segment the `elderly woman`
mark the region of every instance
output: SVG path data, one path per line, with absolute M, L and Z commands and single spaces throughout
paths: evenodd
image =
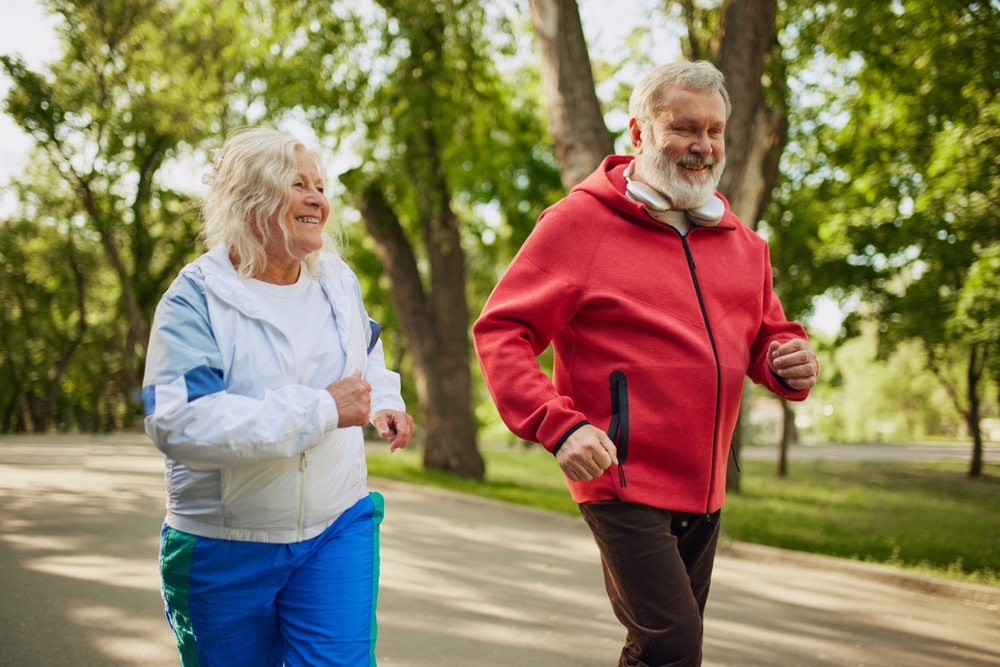
M 378 325 L 367 317 L 356 278 L 322 232 L 330 211 L 318 160 L 296 138 L 260 127 L 232 135 L 216 158 L 203 207 L 204 237 L 210 250 L 182 270 L 157 307 L 149 344 L 143 393 L 146 432 L 166 457 L 167 516 L 161 535 L 160 571 L 167 616 L 176 635 L 182 666 L 237 665 L 273 666 L 374 665 L 375 617 L 379 567 L 378 536 L 383 510 L 381 495 L 368 492 L 362 426 L 369 420 L 394 449 L 406 446 L 414 430 L 400 395 L 398 375 L 385 369 Z

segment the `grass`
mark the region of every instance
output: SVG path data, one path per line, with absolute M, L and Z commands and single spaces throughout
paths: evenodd
M 729 497 L 722 521 L 729 539 L 892 565 L 965 580 L 1000 586 L 1000 466 L 985 466 L 981 479 L 969 479 L 965 463 L 868 463 L 792 462 L 790 478 L 776 479 L 772 462 L 754 461 L 743 464 L 743 493 Z
M 981 479 L 968 479 L 966 463 L 874 463 L 792 462 L 788 479 L 775 478 L 773 462 L 747 461 L 742 464 L 742 493 L 729 495 L 723 514 L 724 540 L 736 540 L 891 565 L 957 579 L 1000 586 L 1000 465 L 985 465 Z M 370 475 L 446 489 L 579 516 L 579 512 L 551 455 L 537 447 L 526 449 L 483 447 L 482 452 L 487 464 L 487 482 L 460 479 L 446 473 L 422 470 L 418 451 L 372 452 L 367 456 Z

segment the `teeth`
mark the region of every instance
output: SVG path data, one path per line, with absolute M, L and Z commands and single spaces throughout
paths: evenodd
M 319 218 L 306 216 L 307 217 L 300 217 L 296 218 L 297 221 L 306 223 L 310 223 L 319 224 Z

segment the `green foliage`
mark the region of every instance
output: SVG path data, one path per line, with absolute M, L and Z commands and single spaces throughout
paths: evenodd
M 820 4 L 806 12 L 795 48 L 799 54 L 818 54 L 803 67 L 825 65 L 842 76 L 844 85 L 832 85 L 836 76 L 820 76 L 802 95 L 814 99 L 797 122 L 797 160 L 787 168 L 799 173 L 795 198 L 803 202 L 794 217 L 821 219 L 815 241 L 818 258 L 834 263 L 841 294 L 854 293 L 871 305 L 871 312 L 880 322 L 886 349 L 910 337 L 925 339 L 934 358 L 936 346 L 947 343 L 946 323 L 954 308 L 967 272 L 981 248 L 1000 237 L 996 214 L 1000 193 L 995 184 L 1000 148 L 997 142 L 995 97 L 1000 91 L 1000 10 L 990 3 L 952 4 L 919 0 L 878 4 L 847 0 Z
M 135 400 L 153 307 L 180 267 L 198 252 L 196 202 L 163 182 L 163 167 L 181 160 L 204 160 L 204 150 L 220 144 L 227 130 L 256 119 L 304 118 L 327 145 L 352 151 L 363 160 L 355 180 L 380 180 L 405 227 L 426 280 L 430 280 L 418 221 L 437 203 L 428 198 L 427 171 L 440 168 L 427 159 L 429 148 L 441 155 L 449 205 L 461 220 L 471 311 L 477 313 L 500 272 L 526 237 L 542 209 L 562 195 L 550 151 L 539 143 L 545 131 L 537 99 L 537 75 L 523 56 L 525 42 L 510 30 L 513 7 L 487 8 L 480 3 L 458 0 L 443 3 L 191 2 L 185 3 L 51 0 L 48 10 L 60 16 L 61 59 L 45 71 L 31 71 L 13 54 L 2 55 L 0 62 L 14 83 L 4 108 L 36 140 L 35 171 L 22 177 L 20 211 L 2 232 L 11 243 L 29 233 L 37 211 L 45 208 L 52 219 L 34 257 L 40 260 L 68 244 L 71 228 L 78 246 L 86 239 L 92 265 L 84 272 L 84 316 L 88 340 L 103 326 L 97 367 L 82 342 L 73 347 L 71 363 L 54 383 L 69 382 L 77 363 L 104 378 L 94 400 L 116 399 L 116 425 L 127 423 L 136 409 Z M 389 362 L 410 379 L 413 362 L 387 296 L 387 280 L 354 211 L 344 204 L 338 216 L 355 238 L 348 257 L 359 273 L 371 314 L 384 324 Z M 46 350 L 30 373 L 48 379 L 73 327 L 44 322 L 42 307 L 5 318 L 3 333 L 14 343 L 38 329 L 48 332 L 33 344 Z M 25 394 L 10 367 L 0 374 L 0 409 L 20 415 L 22 396 L 47 397 L 49 388 L 40 385 Z M 412 379 L 403 386 L 409 402 L 415 404 Z M 29 419 L 11 422 L 16 429 L 30 428 Z M 15 299 L 13 282 L 2 298 Z M 71 290 L 57 297 L 74 304 Z M 18 361 L 6 354 L 5 366 Z
M 938 3 L 927 0 L 909 0 L 878 4 L 849 0 L 804 4 L 784 46 L 797 81 L 789 149 L 782 169 L 789 180 L 781 189 L 771 224 L 802 225 L 807 233 L 795 235 L 800 260 L 795 281 L 827 290 L 834 297 L 861 304 L 846 322 L 846 335 L 859 336 L 863 322 L 872 318 L 879 326 L 879 357 L 886 359 L 908 340 L 920 340 L 927 367 L 933 370 L 973 432 L 978 426 L 983 343 L 969 336 L 972 319 L 956 314 L 966 280 L 983 250 L 1000 240 L 999 206 L 1000 136 L 996 101 L 1000 88 L 1000 8 L 994 3 Z M 990 313 L 980 311 L 975 317 L 990 319 Z M 975 455 L 970 474 L 978 474 Z
M 83 298 L 73 311 L 86 332 L 72 334 L 72 318 L 56 317 L 44 308 L 22 308 L 4 323 L 4 334 L 12 340 L 32 340 L 41 351 L 31 357 L 35 369 L 25 375 L 16 369 L 27 360 L 6 355 L 0 375 L 0 406 L 21 400 L 28 405 L 20 422 L 5 421 L 5 428 L 44 428 L 56 406 L 47 396 L 65 382 L 60 398 L 61 427 L 110 428 L 128 424 L 136 411 L 148 330 L 156 303 L 181 266 L 196 254 L 197 213 L 190 196 L 167 187 L 160 176 L 165 163 L 191 153 L 242 118 L 232 105 L 250 41 L 243 2 L 187 3 L 51 0 L 47 8 L 62 19 L 59 29 L 62 57 L 44 72 L 30 71 L 15 55 L 0 55 L 0 62 L 14 83 L 5 101 L 5 111 L 36 140 L 33 166 L 15 189 L 20 211 L 0 229 L 7 248 L 19 238 L 32 239 L 16 262 L 26 279 L 9 287 L 15 292 L 60 265 L 80 267 L 80 286 L 51 278 L 51 300 Z M 35 375 L 51 382 L 49 387 L 23 383 Z M 29 300 L 41 304 L 41 294 Z
M 414 357 L 389 297 L 389 284 L 372 240 L 364 231 L 354 206 L 363 208 L 362 195 L 369 187 L 377 190 L 400 223 L 419 272 L 425 295 L 436 293 L 433 257 L 441 240 L 434 222 L 443 211 L 457 217 L 465 261 L 466 301 L 474 319 L 503 270 L 527 236 L 540 212 L 563 194 L 550 150 L 540 142 L 545 135 L 538 95 L 537 73 L 526 65 L 505 6 L 489 7 L 479 2 L 452 0 L 445 2 L 340 2 L 332 4 L 301 2 L 284 6 L 271 29 L 272 46 L 254 74 L 268 92 L 264 99 L 270 117 L 278 119 L 293 113 L 306 119 L 325 141 L 360 158 L 360 163 L 339 177 L 345 189 L 339 203 L 353 240 L 347 258 L 360 275 L 365 300 L 384 327 L 388 362 L 403 373 L 404 396 L 414 405 Z M 476 401 L 489 400 L 477 379 Z M 479 371 L 470 357 L 476 379 Z
M 972 344 L 982 345 L 989 351 L 991 364 L 994 370 L 994 379 L 1000 382 L 1000 243 L 995 243 L 983 249 L 969 270 L 968 276 L 962 288 L 956 309 L 948 324 L 951 332 L 958 338 Z
M 508 18 L 500 11 L 487 11 L 483 4 L 466 0 L 443 2 L 338 2 L 331 12 L 325 3 L 301 2 L 286 9 L 288 37 L 282 38 L 282 29 L 274 29 L 276 55 L 263 61 L 256 73 L 267 84 L 269 112 L 274 118 L 300 107 L 317 132 L 361 157 L 360 173 L 346 174 L 349 195 L 365 181 L 378 180 L 406 227 L 412 245 L 419 253 L 420 185 L 429 179 L 420 174 L 428 140 L 440 156 L 452 206 L 462 220 L 472 282 L 482 291 L 481 279 L 491 287 L 499 271 L 523 242 L 541 211 L 563 195 L 552 156 L 541 142 L 545 135 L 538 95 L 537 73 L 512 55 L 519 48 Z
M 919 440 L 934 437 L 955 437 L 961 434 L 963 425 L 962 418 L 936 375 L 927 369 L 926 353 L 919 341 L 904 342 L 885 359 L 877 358 L 878 337 L 876 323 L 868 323 L 860 336 L 833 347 L 820 346 L 821 383 L 812 392 L 809 401 L 823 406 L 817 410 L 817 439 L 822 442 L 867 442 Z

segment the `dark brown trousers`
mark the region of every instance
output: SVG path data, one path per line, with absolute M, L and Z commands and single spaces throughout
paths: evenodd
M 601 554 L 606 587 L 614 613 L 627 630 L 626 642 L 619 661 L 619 667 L 699 667 L 702 663 L 703 615 L 709 589 L 719 531 L 720 511 L 710 515 L 673 512 L 633 503 L 610 501 L 580 504 L 581 511 L 593 534 Z

